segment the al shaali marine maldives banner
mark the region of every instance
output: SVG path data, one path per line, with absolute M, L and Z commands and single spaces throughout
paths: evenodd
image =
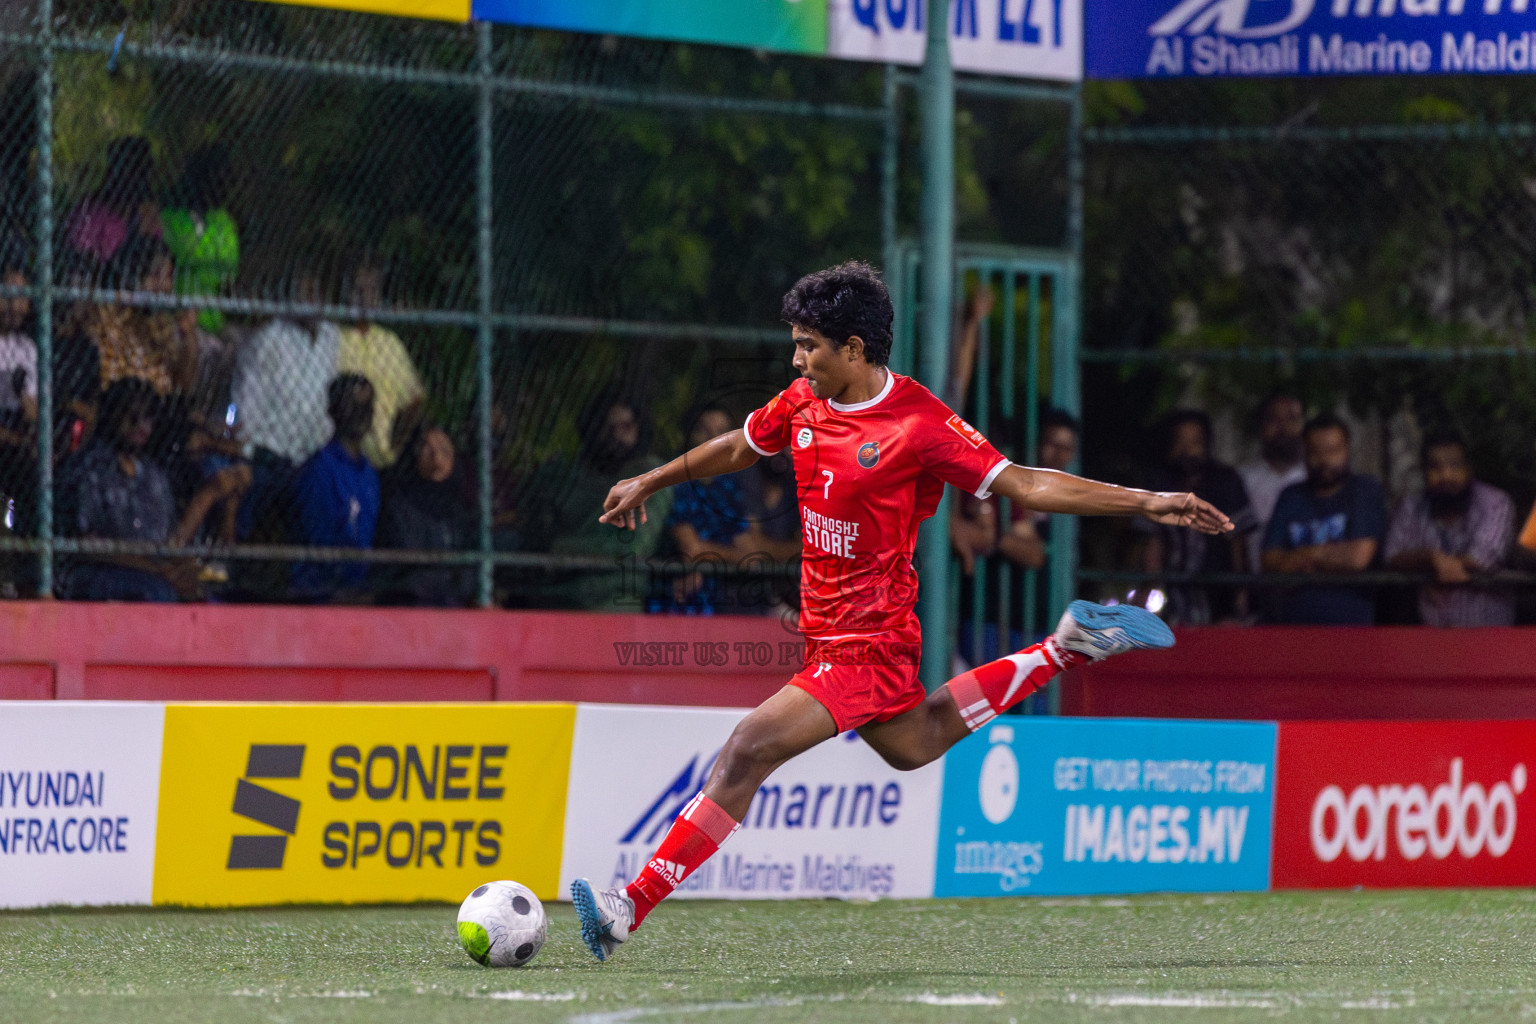
M 823 743 L 780 767 L 760 788 L 740 828 L 709 861 L 680 883 L 677 897 L 746 899 L 843 898 L 921 898 L 933 895 L 935 841 L 944 768 L 936 763 L 910 773 L 892 769 L 856 734 L 848 733 Z M 678 814 L 702 787 L 723 744 L 746 712 L 742 710 L 583 705 L 577 711 L 563 849 L 560 890 L 567 891 L 570 879 L 583 875 L 599 886 L 624 885 L 639 873 Z
M 1086 73 L 1089 78 L 1214 77 L 1464 73 L 1526 73 L 1536 69 L 1536 13 L 1526 0 L 1086 0 Z

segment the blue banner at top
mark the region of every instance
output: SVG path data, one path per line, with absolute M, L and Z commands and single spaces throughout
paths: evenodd
M 1085 71 L 1088 78 L 1220 77 L 1477 73 L 1529 73 L 1536 69 L 1536 7 L 1527 0 L 1086 0 Z

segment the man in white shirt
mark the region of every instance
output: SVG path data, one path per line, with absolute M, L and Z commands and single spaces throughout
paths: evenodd
M 316 318 L 277 317 L 254 333 L 239 350 L 231 393 L 247 459 L 251 460 L 255 481 L 241 512 L 239 534 L 244 540 L 274 506 L 283 507 L 297 467 L 327 443 L 332 432 L 327 413 L 327 387 L 337 373 L 340 333 L 336 324 Z M 296 280 L 295 297 L 301 303 L 318 304 L 320 300 L 319 280 L 305 273 Z
M 1303 403 L 1294 395 L 1278 391 L 1265 399 L 1259 410 L 1260 457 L 1241 464 L 1238 471 L 1248 495 L 1251 509 L 1258 521 L 1257 526 L 1246 538 L 1250 551 L 1249 565 L 1258 566 L 1261 560 L 1260 546 L 1280 494 L 1285 488 L 1306 479 L 1306 469 L 1303 457 L 1302 432 L 1305 421 Z

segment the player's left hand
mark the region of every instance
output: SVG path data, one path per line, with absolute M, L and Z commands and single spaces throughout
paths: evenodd
M 1212 505 L 1191 493 L 1166 492 L 1152 494 L 1143 513 L 1150 519 L 1160 524 L 1193 528 L 1208 534 L 1219 534 L 1231 532 L 1235 527 L 1230 519 Z
M 599 518 L 599 522 L 633 530 L 648 521 L 644 500 L 648 495 L 640 477 L 623 479 L 611 488 L 604 502 L 604 512 Z

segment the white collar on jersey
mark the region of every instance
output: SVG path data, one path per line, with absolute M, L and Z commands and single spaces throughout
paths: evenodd
M 844 413 L 860 411 L 874 407 L 889 395 L 894 385 L 895 374 L 886 367 L 887 379 L 881 391 L 873 398 L 862 402 L 850 404 L 843 404 L 828 398 L 828 403 L 835 411 Z

